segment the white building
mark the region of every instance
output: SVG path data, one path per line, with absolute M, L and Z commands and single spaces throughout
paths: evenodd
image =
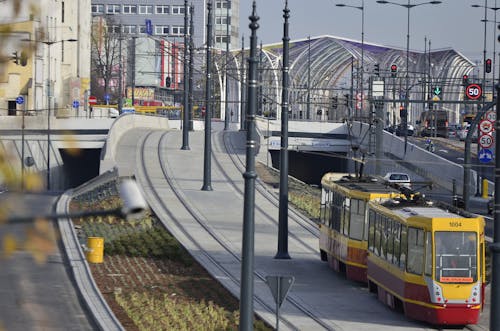
M 86 92 L 89 88 L 90 76 L 90 29 L 91 25 L 90 0 L 69 1 L 47 0 L 22 0 L 20 11 L 15 14 L 11 1 L 0 3 L 0 24 L 12 26 L 12 32 L 3 37 L 8 42 L 2 42 L 4 55 L 11 56 L 15 52 L 26 55 L 27 59 L 25 66 L 10 61 L 2 66 L 2 72 L 3 78 L 0 82 L 0 115 L 19 115 L 21 110 L 26 110 L 31 115 L 47 114 L 49 107 L 53 116 L 69 116 L 76 115 L 84 106 Z M 21 95 L 25 102 L 21 104 L 15 100 Z M 81 105 L 75 108 L 77 104 Z

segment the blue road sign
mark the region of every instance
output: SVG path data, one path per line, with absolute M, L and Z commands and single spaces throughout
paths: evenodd
M 152 23 L 150 19 L 146 19 L 145 21 L 146 29 L 146 34 L 151 35 L 153 34 L 152 29 Z
M 79 108 L 79 101 L 78 100 L 74 100 L 72 105 L 74 109 L 75 108 Z
M 105 94 L 104 97 L 104 98 L 107 103 L 110 99 L 110 98 L 109 94 Z
M 19 104 L 23 104 L 24 102 L 24 97 L 22 96 L 18 96 L 16 99 L 16 103 Z
M 480 162 L 484 163 L 488 163 L 493 160 L 493 152 L 489 149 L 480 149 L 478 156 Z

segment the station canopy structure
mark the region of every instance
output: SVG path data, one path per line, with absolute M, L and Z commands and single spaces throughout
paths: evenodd
M 321 36 L 289 41 L 289 98 L 290 120 L 321 120 L 340 121 L 355 117 L 367 119 L 370 113 L 370 101 L 372 80 L 384 80 L 384 100 L 397 100 L 385 103 L 385 124 L 395 124 L 400 122 L 399 112 L 406 90 L 406 68 L 407 54 L 406 49 L 385 46 L 332 36 Z M 410 50 L 408 75 L 409 99 L 420 103 L 411 102 L 408 110 L 409 122 L 415 124 L 421 112 L 428 109 L 429 103 L 424 101 L 434 98 L 435 101 L 460 101 L 464 99 L 463 76 L 472 72 L 475 64 L 455 50 L 448 48 L 428 51 L 418 51 Z M 258 78 L 258 114 L 279 119 L 281 110 L 282 62 L 282 43 L 260 45 L 257 52 L 259 61 Z M 246 88 L 239 83 L 246 80 L 248 50 L 232 50 L 228 73 L 229 93 L 228 100 L 232 100 L 232 107 L 244 104 Z M 460 115 L 464 110 L 464 105 L 455 103 L 434 103 L 432 109 L 443 109 L 448 111 L 450 123 L 458 123 Z M 397 72 L 390 72 L 393 65 L 397 66 Z M 439 95 L 434 95 L 435 87 L 439 88 Z

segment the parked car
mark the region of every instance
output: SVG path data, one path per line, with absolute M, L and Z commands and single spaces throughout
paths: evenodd
M 408 188 L 411 188 L 411 183 L 410 176 L 406 173 L 392 172 L 388 172 L 383 178 L 386 182 L 391 183 L 395 183 Z

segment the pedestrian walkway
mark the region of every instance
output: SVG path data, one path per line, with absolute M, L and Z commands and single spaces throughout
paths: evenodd
M 203 181 L 204 132 L 190 132 L 190 150 L 181 150 L 183 132 L 173 131 L 166 134 L 157 131 L 143 137 L 138 150 L 136 176 L 153 210 L 175 236 L 208 271 L 234 294 L 239 297 L 241 270 L 241 252 L 244 191 L 243 169 L 245 150 L 245 132 L 213 132 L 211 174 L 212 191 L 202 191 Z M 271 293 L 265 282 L 265 276 L 270 275 L 294 276 L 295 280 L 287 299 L 281 308 L 280 330 L 433 330 L 429 325 L 409 320 L 401 314 L 393 311 L 383 305 L 362 285 L 347 280 L 341 275 L 336 274 L 320 259 L 316 225 L 291 211 L 289 217 L 288 251 L 291 257 L 290 261 L 274 259 L 277 249 L 278 225 L 278 205 L 276 196 L 258 181 L 255 200 L 255 238 L 254 307 L 256 312 L 272 326 L 275 322 L 274 308 L 275 304 Z

